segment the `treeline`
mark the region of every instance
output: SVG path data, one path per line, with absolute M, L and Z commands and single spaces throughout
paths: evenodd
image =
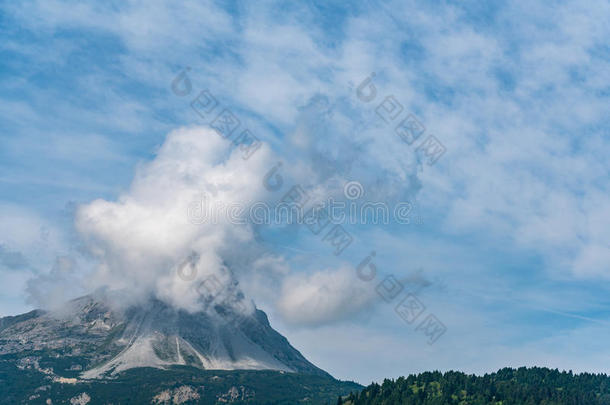
M 339 405 L 461 405 L 610 405 L 610 377 L 604 374 L 584 373 L 580 374 L 537 367 L 531 368 L 522 367 L 518 369 L 505 368 L 493 373 L 482 376 L 468 375 L 461 372 L 427 372 L 391 380 L 386 379 L 382 384 L 373 383 L 360 392 L 337 399 Z

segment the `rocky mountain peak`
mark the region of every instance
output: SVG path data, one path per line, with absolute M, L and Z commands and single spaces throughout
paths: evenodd
M 111 294 L 93 294 L 73 300 L 60 309 L 49 312 L 39 310 L 12 317 L 0 318 L 0 355 L 43 353 L 47 356 L 52 356 L 75 359 L 78 367 L 82 367 L 81 377 L 86 379 L 111 377 L 124 370 L 139 367 L 167 368 L 173 365 L 184 365 L 204 369 L 231 370 L 275 370 L 323 375 L 327 374 L 309 362 L 280 334 L 271 327 L 265 313 L 257 309 L 250 313 L 237 312 L 234 306 L 215 304 L 201 311 L 193 312 L 173 307 L 154 297 L 128 305 L 117 305 Z

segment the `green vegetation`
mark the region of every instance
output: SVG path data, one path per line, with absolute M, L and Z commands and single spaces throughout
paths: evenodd
M 610 405 L 610 378 L 604 374 L 576 374 L 538 367 L 530 368 L 523 367 L 518 369 L 504 368 L 495 373 L 482 376 L 469 375 L 459 372 L 427 372 L 406 377 L 401 377 L 396 380 L 385 380 L 381 385 L 374 383 L 358 393 L 354 393 L 347 397 L 340 398 L 336 403 L 343 405 L 513 405 Z
M 146 368 L 131 369 L 112 379 L 79 381 L 75 384 L 58 382 L 38 371 L 30 369 L 18 370 L 13 358 L 0 358 L 0 404 L 44 404 L 49 397 L 55 403 L 70 403 L 70 399 L 85 393 L 91 398 L 90 404 L 149 404 L 163 392 L 175 393 L 181 387 L 188 387 L 189 392 L 196 394 L 196 399 L 186 400 L 185 404 L 254 404 L 391 405 L 610 405 L 610 378 L 604 374 L 576 374 L 543 368 L 507 368 L 482 376 L 469 375 L 459 372 L 428 372 L 373 384 L 363 389 L 360 385 L 350 382 L 341 382 L 325 376 L 271 371 L 234 371 L 204 370 L 183 366 L 176 366 L 166 370 Z M 55 372 L 79 361 L 76 357 L 53 364 Z M 44 357 L 40 364 L 46 366 L 52 359 Z
M 74 384 L 54 382 L 50 378 L 35 370 L 19 370 L 13 362 L 0 360 L 0 404 L 45 404 L 47 399 L 52 399 L 54 404 L 70 403 L 70 399 L 86 392 L 91 399 L 89 405 L 102 404 L 150 404 L 154 397 L 165 391 L 171 391 L 186 386 L 198 395 L 198 399 L 184 402 L 187 404 L 216 404 L 221 403 L 244 404 L 276 404 L 280 405 L 309 404 L 334 404 L 339 395 L 345 395 L 363 387 L 355 383 L 339 381 L 326 376 L 270 371 L 237 371 L 203 370 L 191 367 L 175 366 L 168 370 L 145 368 L 132 369 L 119 374 L 117 378 L 101 380 L 87 380 Z

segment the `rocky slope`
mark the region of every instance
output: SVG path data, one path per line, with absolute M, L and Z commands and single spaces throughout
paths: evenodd
M 191 366 L 199 369 L 228 370 L 272 370 L 313 374 L 327 376 L 325 372 L 310 363 L 281 335 L 271 327 L 264 312 L 257 310 L 248 315 L 238 314 L 231 308 L 217 305 L 211 310 L 192 313 L 171 307 L 157 299 L 151 298 L 146 302 L 120 309 L 113 307 L 106 296 L 87 296 L 74 300 L 60 310 L 49 312 L 37 310 L 22 315 L 0 319 L 0 357 L 13 359 L 17 365 L 41 370 L 61 376 L 63 371 L 78 372 L 77 378 L 86 379 L 110 377 L 129 369 L 141 367 L 167 368 L 173 365 Z M 57 359 L 57 364 L 51 370 L 40 365 L 40 358 Z

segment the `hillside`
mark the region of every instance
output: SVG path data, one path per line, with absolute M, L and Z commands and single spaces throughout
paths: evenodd
M 118 374 L 112 379 L 101 379 L 87 380 L 53 377 L 31 369 L 19 369 L 12 361 L 0 360 L 0 404 L 97 404 L 202 404 L 207 405 L 227 403 L 234 404 L 275 404 L 279 405 L 308 404 L 334 404 L 337 397 L 363 388 L 356 383 L 339 381 L 327 376 L 267 370 L 204 370 L 188 366 L 172 366 L 165 370 L 150 368 L 134 368 Z
M 381 385 L 373 383 L 360 392 L 338 401 L 342 405 L 525 405 L 610 405 L 610 377 L 604 374 L 576 374 L 538 367 L 530 368 L 523 367 L 518 369 L 504 368 L 495 373 L 478 376 L 452 371 L 444 373 L 436 372 L 429 372 L 401 377 L 396 380 L 385 380 Z

